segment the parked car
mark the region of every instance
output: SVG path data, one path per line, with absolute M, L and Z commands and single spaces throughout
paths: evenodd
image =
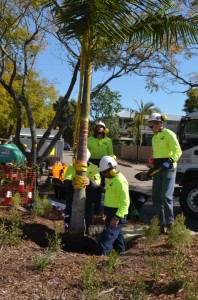
M 64 150 L 71 150 L 71 147 L 69 143 L 66 143 L 64 146 Z

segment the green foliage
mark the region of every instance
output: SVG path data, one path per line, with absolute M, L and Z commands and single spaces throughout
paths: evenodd
M 197 300 L 198 298 L 198 277 L 196 277 L 194 282 L 192 284 L 192 280 L 190 280 L 189 276 L 186 276 L 184 280 L 184 300 Z
M 183 214 L 181 214 L 177 216 L 174 222 L 171 226 L 168 237 L 168 241 L 172 247 L 178 251 L 186 252 L 187 248 L 191 246 L 192 242 L 192 237 L 190 234 L 190 230 L 186 228 L 185 223 L 184 225 L 185 219 L 185 218 Z
M 35 66 L 36 56 L 42 52 L 46 46 L 43 38 L 43 34 L 40 34 L 41 28 L 39 30 L 37 22 L 42 26 L 42 21 L 40 15 L 45 5 L 44 1 L 34 1 L 23 3 L 20 1 L 3 1 L 1 4 L 1 26 L 0 30 L 1 38 L 0 44 L 2 50 L 0 56 L 1 76 L 0 93 L 1 105 L 0 116 L 1 120 L 0 129 L 4 136 L 8 133 L 12 135 L 15 131 L 20 111 L 20 119 L 22 116 L 22 122 L 27 128 L 28 122 L 27 114 L 31 112 L 31 117 L 35 118 L 37 126 L 46 128 L 50 123 L 54 115 L 51 103 L 55 100 L 57 96 L 54 85 L 50 84 L 47 80 L 40 77 L 38 72 L 35 71 Z M 23 94 L 23 97 L 19 97 Z
M 104 87 L 100 89 L 100 86 L 101 85 L 96 86 L 95 90 L 99 90 L 96 95 L 91 101 L 91 110 L 90 114 L 93 119 L 96 120 L 112 118 L 112 116 L 117 116 L 115 115 L 123 109 L 123 108 L 120 102 L 121 100 L 121 96 L 118 91 L 112 92 L 108 86 L 104 86 Z
M 195 88 L 187 92 L 187 94 L 188 98 L 185 101 L 183 111 L 187 113 L 190 113 L 197 110 L 198 108 L 198 88 Z
M 145 300 L 146 298 L 146 290 L 147 286 L 145 282 L 145 280 L 141 274 L 137 274 L 135 277 L 135 281 L 133 283 L 130 287 L 130 291 L 128 293 L 128 299 L 135 300 Z
M 173 282 L 176 284 L 177 283 L 182 283 L 185 277 L 186 273 L 185 266 L 186 258 L 185 254 L 181 251 L 176 251 L 170 254 L 172 255 L 171 259 L 169 262 L 169 271 L 173 278 Z
M 108 255 L 107 265 L 107 269 L 108 273 L 112 273 L 113 270 L 118 266 L 119 262 L 119 255 L 113 248 L 112 251 L 111 250 L 109 257 Z
M 52 254 L 51 251 L 47 251 L 49 250 L 45 251 L 42 255 L 34 257 L 34 262 L 37 268 L 41 269 L 43 272 L 51 262 L 52 258 Z
M 154 281 L 155 282 L 156 282 L 160 274 L 162 267 L 162 262 L 154 255 L 150 254 L 148 262 L 151 268 L 151 276 Z
M 36 189 L 34 193 L 34 198 L 33 207 L 31 209 L 31 213 L 36 216 L 47 216 L 51 213 L 52 209 L 52 205 L 50 201 L 48 200 L 46 195 L 43 196 L 43 198 L 40 198 Z
M 149 227 L 144 230 L 145 232 L 146 239 L 149 244 L 150 244 L 154 243 L 157 239 L 160 233 L 160 229 L 159 220 L 157 217 L 154 217 L 151 221 L 151 223 Z
M 190 230 L 186 228 L 185 223 L 184 225 L 185 219 L 185 218 L 183 214 L 179 214 L 176 218 L 169 231 L 167 240 L 170 245 L 175 249 L 172 253 L 169 270 L 171 274 L 173 277 L 175 284 L 183 284 L 184 279 L 186 275 L 186 269 L 185 264 L 187 257 L 187 249 L 191 246 L 192 242 L 192 237 L 190 234 Z
M 62 239 L 61 238 L 60 233 L 60 229 L 57 227 L 56 226 L 54 233 L 50 235 L 48 234 L 47 233 L 48 245 L 47 249 L 43 254 L 34 257 L 34 262 L 37 268 L 41 269 L 43 272 L 47 267 L 52 261 L 54 252 L 58 252 L 61 248 Z
M 138 107 L 138 109 L 134 111 L 133 123 L 132 128 L 133 135 L 137 145 L 141 145 L 142 143 L 142 134 L 141 130 L 142 126 L 146 124 L 147 122 L 147 116 L 151 114 L 153 112 L 157 112 L 161 111 L 158 109 L 160 108 L 154 107 L 154 103 L 150 102 L 144 104 L 142 100 L 141 100 L 140 104 L 135 100 L 134 100 Z
M 31 76 L 29 76 L 28 83 L 26 87 L 26 97 L 32 111 L 33 116 L 36 121 L 37 128 L 47 128 L 51 122 L 53 118 L 55 113 L 53 109 L 52 104 L 56 97 L 56 94 L 54 86 L 48 84 L 46 80 L 41 79 L 38 73 L 34 72 Z M 5 137 L 7 131 L 9 131 L 9 128 L 12 128 L 12 135 L 15 131 L 16 121 L 18 116 L 14 101 L 7 91 L 6 93 L 4 89 L 0 84 L 0 101 L 2 109 L 0 111 L 1 124 L 0 125 L 0 131 L 4 133 L 3 137 Z M 25 127 L 29 127 L 28 122 L 27 115 L 24 109 L 22 111 L 22 122 Z M 21 85 L 22 78 L 17 80 L 17 84 Z
M 22 240 L 22 231 L 20 227 L 21 227 L 22 223 L 22 218 L 21 213 L 17 210 L 17 206 L 21 203 L 20 195 L 18 193 L 14 195 L 12 199 L 13 203 L 5 219 L 3 219 L 0 225 L 0 244 L 5 244 L 15 246 L 21 245 L 20 244 Z
M 83 265 L 81 277 L 81 282 L 84 289 L 91 290 L 95 290 L 99 288 L 100 287 L 100 283 L 99 276 L 97 269 L 96 258 L 93 256 Z
M 75 128 L 76 116 L 77 102 L 73 99 L 69 101 L 68 102 L 64 107 L 62 110 L 62 112 L 57 125 L 61 128 L 63 124 L 67 123 L 68 117 L 69 116 L 73 114 L 75 114 L 71 123 L 66 129 L 63 134 L 63 139 L 71 145 L 73 145 L 74 132 Z M 63 97 L 59 97 L 58 101 L 56 101 L 53 105 L 55 111 L 58 111 L 60 107 L 62 100 L 63 102 Z
M 62 239 L 60 233 L 60 228 L 56 227 L 54 233 L 51 235 L 47 234 L 48 243 L 48 247 L 49 251 L 53 252 L 57 252 L 61 249 Z

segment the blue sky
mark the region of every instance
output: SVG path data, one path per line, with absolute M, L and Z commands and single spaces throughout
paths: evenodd
M 146 85 L 144 79 L 137 76 L 127 76 L 115 79 L 109 84 L 109 88 L 113 91 L 118 91 L 121 96 L 121 102 L 122 106 L 128 108 L 137 109 L 137 105 L 133 100 L 135 99 L 139 104 L 141 100 L 145 103 L 149 102 L 153 102 L 164 114 L 177 114 L 182 115 L 186 114 L 182 111 L 184 103 L 187 97 L 186 94 L 178 93 L 168 94 L 162 91 L 155 92 L 151 93 L 147 91 L 145 87 Z M 37 65 L 37 69 L 42 77 L 46 78 L 54 84 L 60 95 L 64 95 L 68 87 L 70 80 L 70 72 L 67 64 L 63 62 L 60 58 L 60 51 L 53 43 L 52 40 L 45 52 L 42 53 L 39 57 Z M 183 61 L 181 66 L 183 73 L 187 74 L 191 72 L 197 72 L 198 61 L 197 57 L 189 61 Z M 100 83 L 106 79 L 107 74 L 99 72 L 93 76 L 93 87 Z M 76 85 L 70 98 L 77 99 L 78 91 L 78 85 Z M 186 87 L 182 87 L 178 85 L 174 87 L 175 90 L 179 90 L 184 91 Z M 62 57 L 64 57 L 62 52 Z

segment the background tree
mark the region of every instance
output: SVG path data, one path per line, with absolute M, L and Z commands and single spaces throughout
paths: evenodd
M 29 107 L 32 112 L 32 116 L 36 121 L 36 128 L 47 128 L 51 122 L 53 118 L 55 113 L 52 105 L 56 98 L 57 98 L 57 94 L 53 85 L 49 84 L 46 79 L 41 79 L 38 73 L 34 71 L 29 71 L 29 79 L 26 86 L 26 97 L 29 104 Z M 3 138 L 9 138 L 10 135 L 14 133 L 16 129 L 17 119 L 17 108 L 12 98 L 8 92 L 0 85 L 1 104 L 2 109 L 0 111 L 1 124 L 0 125 L 0 131 L 4 133 Z M 21 118 L 22 126 L 29 127 L 28 121 L 27 114 L 24 107 L 22 107 L 21 112 Z M 22 82 L 21 76 L 18 76 L 13 85 L 14 89 L 20 90 Z
M 63 123 L 64 124 L 67 121 L 68 115 L 75 115 L 75 114 L 77 107 L 77 101 L 72 99 L 64 106 L 64 111 L 62 115 L 57 124 L 58 127 L 61 128 Z M 65 142 L 67 142 L 71 145 L 73 145 L 74 140 L 75 122 L 75 118 L 73 118 L 73 119 L 66 129 L 63 134 L 63 139 L 64 137 Z M 55 111 L 59 110 L 59 106 L 61 105 L 61 101 L 63 101 L 63 97 L 61 95 L 59 98 L 53 105 Z
M 148 116 L 149 115 L 154 112 L 160 112 L 160 109 L 156 107 L 154 107 L 154 103 L 150 102 L 144 104 L 142 100 L 141 100 L 140 104 L 135 100 L 134 100 L 138 107 L 138 109 L 134 111 L 133 123 L 132 128 L 133 133 L 135 137 L 135 141 L 136 145 L 140 145 L 141 147 L 142 141 L 142 127 L 147 124 L 147 120 Z
M 71 92 L 76 81 L 76 75 L 79 68 L 79 61 L 77 60 L 73 75 L 71 79 L 71 83 L 58 111 L 54 114 L 51 103 L 52 98 L 56 97 L 53 87 L 48 84 L 45 80 L 35 81 L 35 68 L 36 58 L 40 52 L 44 50 L 46 33 L 50 26 L 49 19 L 47 18 L 50 14 L 50 10 L 46 6 L 46 1 L 35 0 L 30 2 L 12 1 L 5 1 L 0 3 L 1 12 L 0 43 L 0 85 L 13 100 L 15 107 L 15 118 L 16 122 L 15 127 L 15 142 L 22 152 L 26 155 L 24 148 L 20 141 L 20 131 L 23 123 L 30 128 L 31 133 L 32 145 L 36 145 L 37 141 L 35 127 L 38 125 L 48 127 L 44 135 L 39 141 L 37 149 L 39 151 L 51 133 L 51 130 L 55 128 L 63 112 L 62 108 L 68 100 Z M 61 128 L 37 162 L 40 163 L 45 159 L 53 148 L 56 142 L 70 123 L 72 116 L 68 116 L 67 122 Z M 33 158 L 34 151 L 27 155 Z M 48 111 L 48 116 L 44 113 Z
M 99 85 L 97 86 L 96 86 L 95 90 L 99 90 L 99 91 L 96 95 L 91 101 L 91 112 L 90 114 L 94 121 L 98 120 L 102 120 L 105 118 L 110 118 L 115 115 L 123 109 L 123 107 L 120 102 L 121 102 L 121 96 L 119 92 L 117 91 L 111 91 L 109 87 L 105 85 L 101 90 Z M 93 92 L 94 94 L 94 89 Z
M 185 100 L 183 111 L 187 113 L 190 113 L 194 111 L 198 110 L 198 88 L 195 88 L 187 92 L 187 96 L 189 97 Z
M 93 95 L 96 91 L 98 91 L 95 96 L 91 101 L 91 106 L 90 115 L 94 119 L 90 121 L 89 131 L 90 135 L 93 129 L 94 130 L 95 125 L 96 121 L 102 120 L 106 125 L 108 129 L 108 134 L 111 138 L 113 142 L 118 140 L 118 139 L 120 135 L 119 118 L 117 117 L 117 113 L 119 113 L 122 109 L 123 111 L 123 107 L 120 102 L 121 102 L 121 96 L 118 91 L 111 91 L 109 87 L 104 85 L 101 89 L 101 85 L 97 85 L 93 91 L 92 92 Z

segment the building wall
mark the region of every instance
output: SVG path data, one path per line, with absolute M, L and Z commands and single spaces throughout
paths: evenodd
M 114 145 L 114 153 L 118 158 L 136 163 L 147 163 L 149 157 L 152 157 L 152 147 L 150 146 L 130 146 Z

